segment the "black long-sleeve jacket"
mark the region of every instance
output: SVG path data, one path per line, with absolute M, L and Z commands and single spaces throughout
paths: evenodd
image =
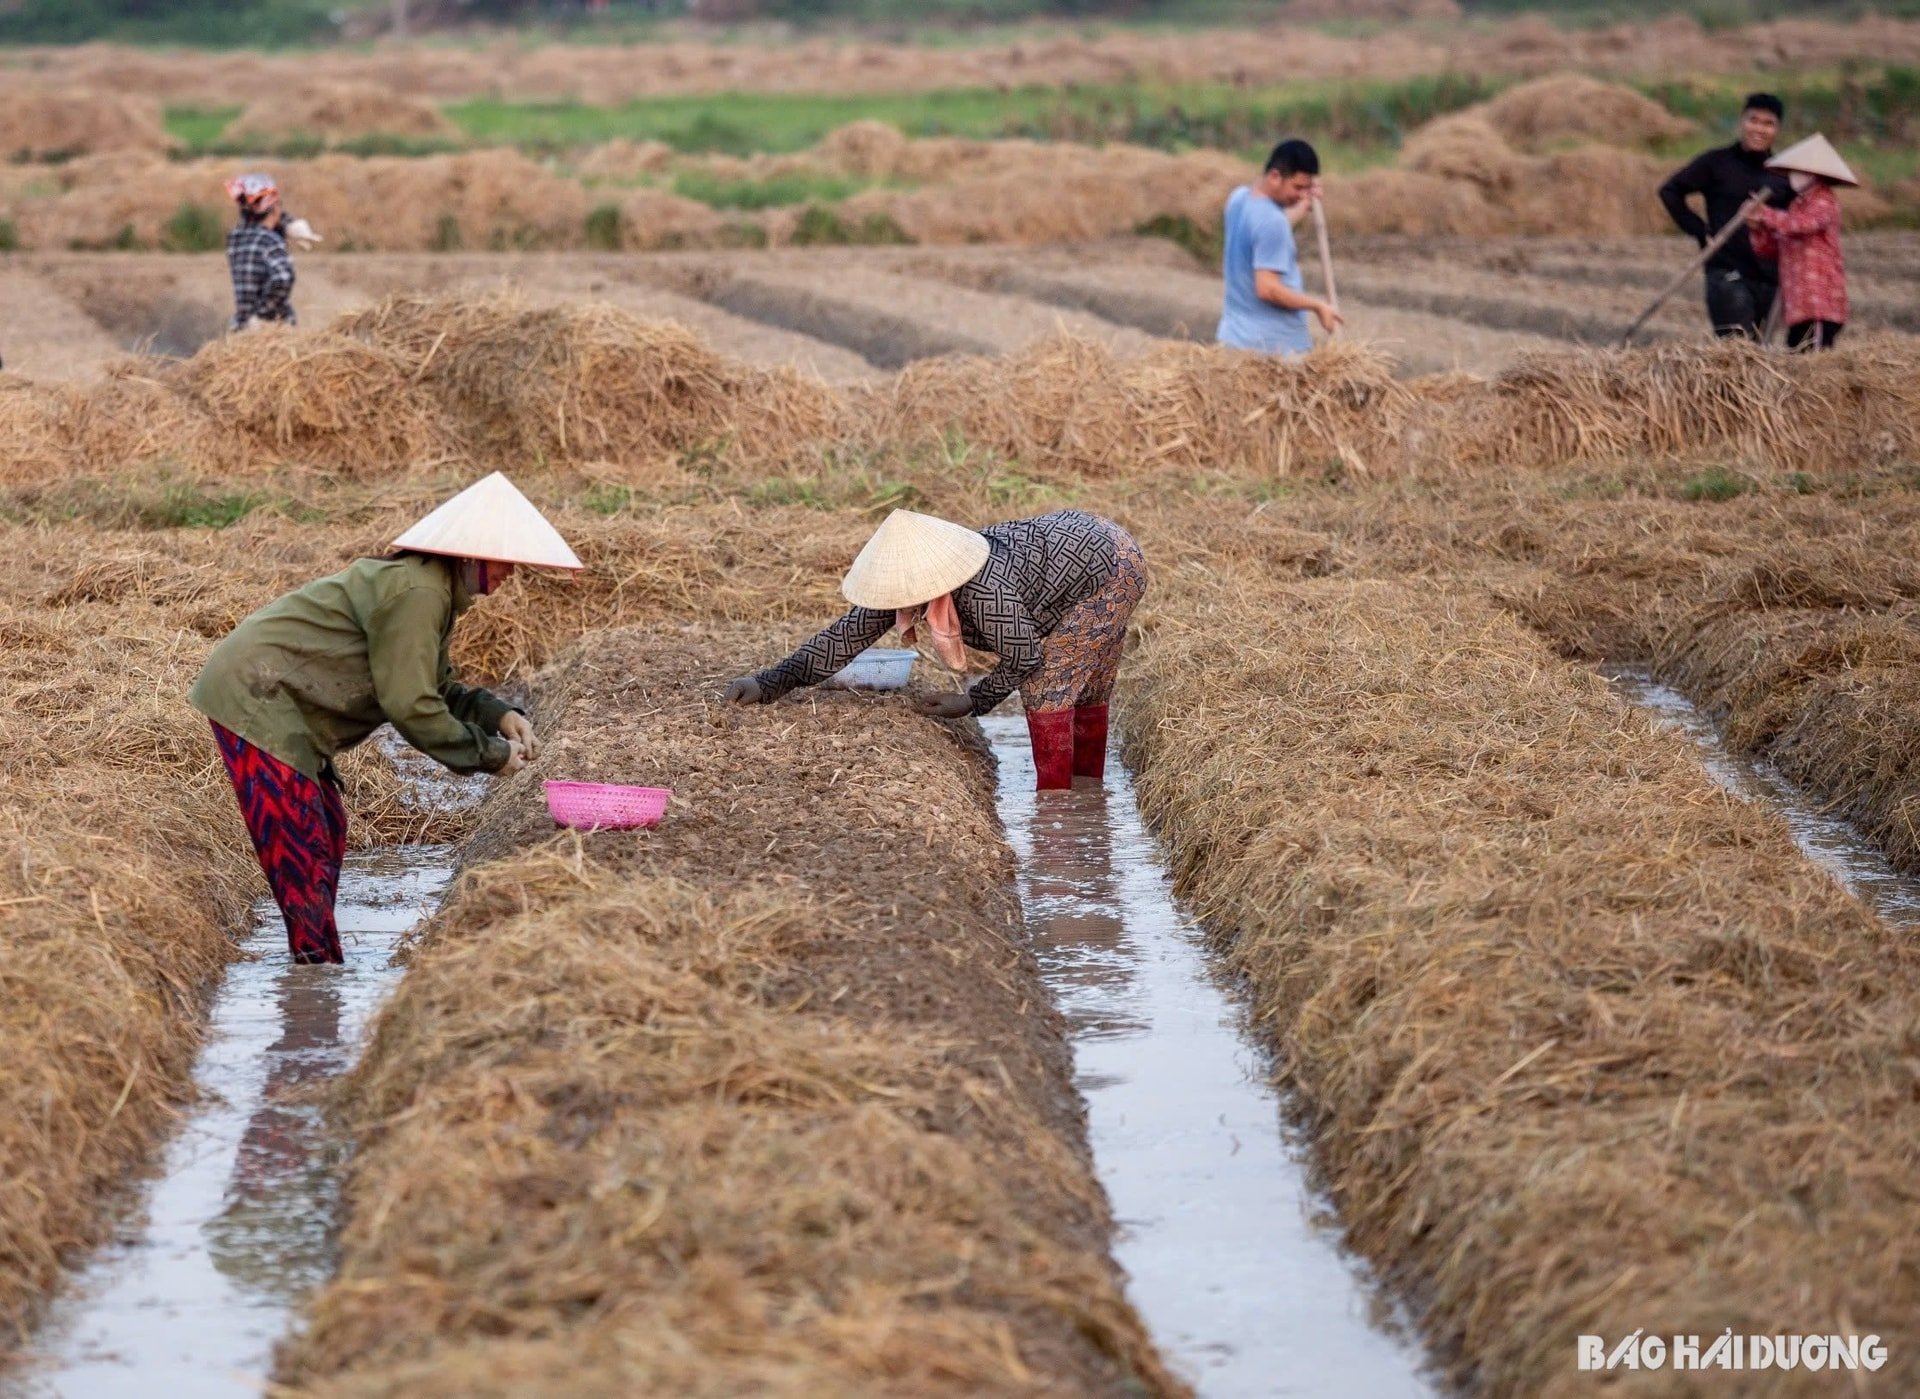
M 982 528 L 991 552 L 984 568 L 952 594 L 965 644 L 997 655 L 998 667 L 969 690 L 974 715 L 983 715 L 995 708 L 1042 665 L 1042 644 L 1074 604 L 1096 592 L 1114 573 L 1119 561 L 1112 523 L 1082 511 L 1067 510 Z M 879 640 L 897 622 L 895 612 L 855 607 L 781 662 L 754 676 L 769 702 L 796 688 L 821 683 Z
M 1785 174 L 1764 168 L 1772 152 L 1752 153 L 1738 143 L 1704 152 L 1675 174 L 1660 188 L 1659 197 L 1676 226 L 1702 246 L 1734 217 L 1743 203 L 1763 186 L 1772 190 L 1772 207 L 1785 207 L 1794 198 Z M 1772 281 L 1778 276 L 1772 264 L 1761 261 L 1753 252 L 1746 229 L 1742 228 L 1707 262 L 1709 271 L 1734 271 L 1750 279 Z M 1707 210 L 1704 221 L 1687 203 L 1689 195 L 1702 195 Z

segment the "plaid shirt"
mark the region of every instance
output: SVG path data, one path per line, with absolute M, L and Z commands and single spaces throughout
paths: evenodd
M 290 299 L 296 276 L 283 235 L 263 224 L 243 222 L 228 232 L 227 253 L 235 305 L 232 328 L 239 329 L 251 319 L 298 323 Z
M 1843 324 L 1849 319 L 1845 268 L 1840 243 L 1841 208 L 1832 187 L 1817 183 L 1799 196 L 1788 210 L 1768 208 L 1762 211 L 1763 226 L 1753 233 L 1753 246 L 1758 256 L 1777 260 L 1785 323 L 1792 326 L 1815 320 Z
M 1042 643 L 1074 604 L 1097 591 L 1119 566 L 1113 525 L 1101 517 L 1068 509 L 1028 519 L 987 526 L 979 532 L 989 541 L 989 559 L 979 574 L 951 593 L 966 644 L 999 656 L 999 666 L 970 690 L 975 716 L 991 712 L 1042 665 Z M 754 677 L 768 700 L 827 679 L 896 626 L 896 612 L 855 607 L 781 662 Z

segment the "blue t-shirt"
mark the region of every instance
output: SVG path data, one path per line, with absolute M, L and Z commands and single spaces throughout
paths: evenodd
M 1282 354 L 1307 353 L 1313 345 L 1308 311 L 1283 309 L 1260 299 L 1255 288 L 1255 270 L 1276 271 L 1290 289 L 1302 290 L 1302 279 L 1293 231 L 1284 211 L 1275 202 L 1245 186 L 1236 189 L 1227 201 L 1224 214 L 1224 308 L 1217 332 L 1218 343 L 1243 349 Z

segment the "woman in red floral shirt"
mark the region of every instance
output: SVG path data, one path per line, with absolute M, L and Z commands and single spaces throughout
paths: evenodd
M 1759 258 L 1778 261 L 1780 286 L 1790 349 L 1830 349 L 1844 327 L 1848 314 L 1844 259 L 1840 244 L 1841 210 L 1833 186 L 1859 183 L 1826 138 L 1817 134 L 1768 161 L 1768 168 L 1786 171 L 1797 195 L 1788 209 L 1758 208 L 1748 216 L 1752 245 Z

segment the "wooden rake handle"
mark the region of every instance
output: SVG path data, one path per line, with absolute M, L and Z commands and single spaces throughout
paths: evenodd
M 1315 227 L 1322 272 L 1328 301 L 1335 311 L 1339 311 L 1339 301 L 1333 268 L 1328 228 L 1321 200 L 1316 197 L 1311 200 L 1311 213 Z
M 1713 237 L 1707 242 L 1693 261 L 1665 287 L 1661 290 L 1626 330 L 1621 339 L 1620 348 L 1627 348 L 1635 335 L 1672 295 L 1686 285 L 1725 244 L 1744 228 L 1747 216 L 1757 208 L 1765 206 L 1769 199 L 1768 191 L 1762 190 L 1754 193 Z

